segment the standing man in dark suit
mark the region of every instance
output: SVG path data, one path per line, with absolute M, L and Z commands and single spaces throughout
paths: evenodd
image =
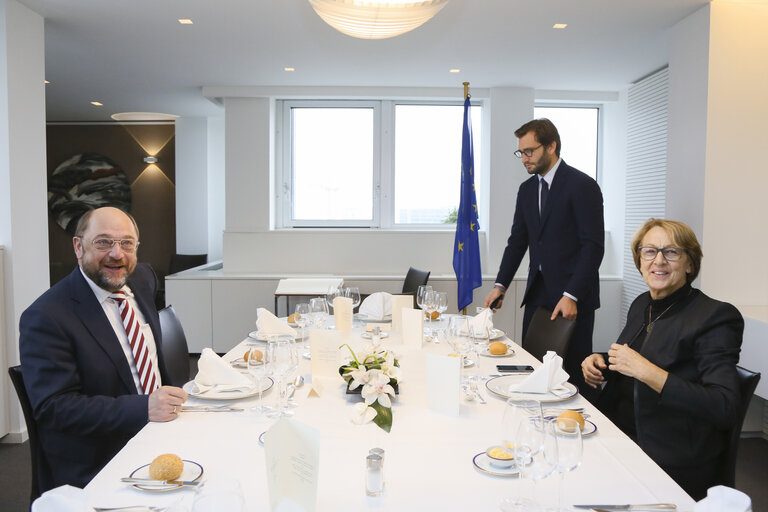
M 161 385 L 166 376 L 164 362 L 160 348 L 162 340 L 158 315 L 153 302 L 153 280 L 136 267 L 140 233 L 132 217 L 118 209 L 107 207 L 86 212 L 79 221 L 73 243 L 79 265 L 72 273 L 47 291 L 22 314 L 20 321 L 20 352 L 23 377 L 38 425 L 43 462 L 38 475 L 41 492 L 65 484 L 84 487 L 101 468 L 149 421 L 169 421 L 176 418 L 187 395 L 181 388 Z
M 561 142 L 557 129 L 549 119 L 536 119 L 525 124 L 514 132 L 519 142 L 515 155 L 521 159 L 531 177 L 519 186 L 513 224 L 494 287 L 484 301 L 487 308 L 497 299 L 496 308 L 500 307 L 507 289 L 528 249 L 530 260 L 526 290 L 522 302 L 524 306 L 523 339 L 534 312 L 540 305 L 553 311 L 552 321 L 559 315 L 577 321 L 564 362 L 564 368 L 582 393 L 590 393 L 590 388 L 585 385 L 580 365 L 584 358 L 591 354 L 594 312 L 599 306 L 599 268 L 604 252 L 603 194 L 595 180 L 578 170 L 567 165 L 560 157 Z

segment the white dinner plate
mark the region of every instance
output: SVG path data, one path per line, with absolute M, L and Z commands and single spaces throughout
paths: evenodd
M 490 463 L 491 460 L 485 452 L 481 452 L 474 456 L 473 461 L 475 468 L 482 472 L 490 475 L 507 477 L 512 476 L 517 476 L 519 472 L 515 464 L 508 468 L 502 468 L 495 466 Z
M 369 315 L 362 313 L 356 313 L 353 315 L 355 319 L 372 323 L 385 323 L 392 322 L 392 314 L 385 315 L 383 319 L 370 318 Z
M 183 469 L 181 474 L 177 480 L 190 481 L 198 481 L 203 475 L 204 471 L 202 466 L 196 462 L 188 460 L 183 460 Z M 172 491 L 183 487 L 181 485 L 176 484 L 158 485 L 152 485 L 132 484 L 131 486 L 140 490 L 152 492 L 163 492 Z M 132 472 L 128 477 L 135 478 L 150 478 L 149 471 L 150 464 L 145 464 Z
M 491 329 L 490 334 L 490 339 L 493 340 L 501 338 L 505 336 L 505 332 L 501 330 L 497 329 L 493 328 L 495 329 Z
M 268 335 L 261 333 L 258 331 L 253 331 L 248 334 L 249 341 L 254 341 L 267 343 L 268 339 Z M 302 337 L 302 333 L 300 328 L 296 329 L 295 339 L 300 340 L 309 337 L 309 329 L 305 328 Z
M 582 438 L 590 436 L 597 432 L 597 428 L 596 424 L 591 421 L 592 420 L 585 419 L 585 424 L 582 430 Z M 553 415 L 554 416 L 545 416 L 544 419 L 546 420 L 558 417 Z
M 372 339 L 372 333 L 370 332 L 362 332 L 360 337 L 367 339 Z M 384 339 L 389 337 L 389 336 L 388 332 L 381 331 L 379 335 L 380 339 Z
M 515 355 L 515 350 L 511 347 L 507 345 L 507 352 L 503 354 L 492 354 L 489 352 L 489 348 L 487 348 L 480 353 L 481 356 L 497 358 L 509 357 Z
M 569 382 L 564 383 L 568 390 L 568 394 L 564 396 L 558 396 L 550 392 L 542 393 L 510 392 L 509 388 L 512 384 L 516 384 L 527 378 L 529 374 L 513 374 L 492 378 L 486 381 L 486 387 L 492 393 L 500 397 L 507 399 L 513 397 L 517 399 L 522 399 L 537 400 L 541 402 L 556 402 L 568 400 L 578 394 L 577 388 Z
M 204 392 L 200 392 L 194 381 L 190 381 L 185 383 L 182 389 L 194 398 L 214 400 L 237 400 L 259 395 L 259 389 L 257 385 L 254 385 L 250 388 L 246 390 L 221 391 L 217 391 L 216 387 Z M 262 393 L 270 389 L 274 383 L 272 379 L 268 377 L 262 383 Z

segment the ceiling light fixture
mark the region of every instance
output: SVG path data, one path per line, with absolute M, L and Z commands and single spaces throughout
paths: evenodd
M 296 70 L 295 69 L 294 67 L 284 67 L 284 71 L 288 72 L 292 72 Z
M 178 115 L 152 112 L 123 112 L 119 113 L 115 113 L 110 116 L 114 121 L 131 122 L 149 121 L 153 122 L 162 121 L 164 122 L 169 121 L 174 121 L 179 117 Z
M 50 84 L 51 82 L 48 80 L 44 80 L 45 85 L 46 84 Z
M 555 29 L 563 29 L 567 27 L 567 24 L 559 23 L 557 23 L 553 25 L 554 30 Z
M 453 68 L 448 70 L 450 71 L 448 72 L 453 73 L 459 73 L 461 70 L 457 68 Z
M 103 103 L 102 103 L 98 101 L 91 101 L 90 103 L 95 106 L 103 106 Z
M 337 30 L 349 36 L 365 39 L 381 39 L 394 37 L 419 27 L 433 17 L 449 0 L 384 0 L 380 1 L 370 0 L 308 0 L 312 7 L 323 20 Z
M 193 20 L 189 19 L 178 19 L 178 21 L 180 24 L 187 25 L 191 25 L 193 24 Z

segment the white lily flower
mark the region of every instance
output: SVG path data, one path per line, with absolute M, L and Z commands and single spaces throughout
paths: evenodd
M 360 425 L 368 423 L 372 421 L 378 413 L 377 411 L 363 402 L 359 402 L 354 405 L 355 413 L 352 418 L 352 421 L 356 424 Z
M 377 401 L 385 408 L 391 408 L 391 401 L 388 395 L 394 395 L 394 389 L 389 383 L 390 377 L 379 370 L 370 370 L 368 373 L 369 378 L 368 382 L 363 387 L 361 394 L 365 401 L 365 403 L 369 405 Z
M 368 372 L 365 366 L 360 366 L 359 368 L 352 370 L 349 374 L 352 380 L 350 382 L 349 389 L 353 390 L 360 386 L 365 386 L 368 382 L 370 377 Z

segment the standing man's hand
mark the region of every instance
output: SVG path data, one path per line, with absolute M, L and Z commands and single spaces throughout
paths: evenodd
M 555 320 L 558 314 L 560 314 L 565 318 L 571 320 L 575 320 L 577 316 L 577 304 L 574 300 L 566 296 L 564 294 L 557 304 L 551 316 L 551 320 Z
M 164 422 L 176 419 L 181 411 L 182 404 L 186 401 L 188 395 L 183 389 L 171 386 L 162 386 L 149 395 L 148 406 L 148 415 L 149 421 L 158 422 Z
M 488 295 L 485 300 L 484 305 L 485 308 L 489 308 L 492 303 L 498 299 L 497 303 L 495 305 L 494 310 L 500 309 L 502 305 L 504 297 L 504 293 L 498 287 L 494 287 Z

